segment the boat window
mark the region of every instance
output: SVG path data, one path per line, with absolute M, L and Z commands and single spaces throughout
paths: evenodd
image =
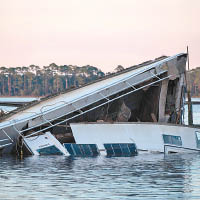
M 41 155 L 63 155 L 63 153 L 54 145 L 46 147 L 45 147 L 37 150 L 37 152 Z
M 105 149 L 108 157 L 113 156 L 117 156 L 115 157 L 120 156 L 118 157 L 122 156 L 126 157 L 133 156 L 137 155 L 137 149 L 135 144 L 133 143 L 108 143 L 104 144 Z
M 197 148 L 200 148 L 200 132 L 198 131 L 195 132 L 196 136 Z
M 75 156 L 95 156 L 99 155 L 99 151 L 96 144 L 82 144 L 68 143 L 64 143 L 64 147 L 66 148 L 70 155 Z
M 163 135 L 163 139 L 165 144 L 170 144 L 180 146 L 182 146 L 182 141 L 180 136 L 168 135 Z

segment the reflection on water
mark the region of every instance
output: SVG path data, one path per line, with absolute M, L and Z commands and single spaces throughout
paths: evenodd
M 124 158 L 107 158 L 102 156 L 95 158 L 78 158 L 74 159 L 69 157 L 57 156 L 41 157 L 27 157 L 22 160 L 17 159 L 13 157 L 4 157 L 0 158 L 0 199 L 30 199 L 50 199 L 54 200 L 69 199 L 96 199 L 100 200 L 107 199 L 156 199 L 200 199 L 200 155 L 196 154 L 190 155 L 171 155 L 165 156 L 161 154 L 154 155 L 150 154 L 145 154 L 134 157 Z

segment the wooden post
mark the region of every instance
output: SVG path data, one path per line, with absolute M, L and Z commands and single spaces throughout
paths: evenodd
M 187 54 L 188 66 L 187 81 L 187 88 L 188 104 L 188 123 L 189 125 L 193 125 L 193 113 L 192 109 L 191 94 L 191 85 L 190 81 L 189 68 L 189 54 L 188 45 L 187 48 Z

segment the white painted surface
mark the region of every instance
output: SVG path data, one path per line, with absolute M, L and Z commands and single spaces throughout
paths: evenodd
M 81 123 L 72 123 L 71 126 L 72 130 L 76 143 L 97 144 L 99 149 L 104 149 L 103 143 L 123 143 L 135 142 L 139 150 L 156 151 L 160 152 L 164 152 L 164 147 L 163 134 L 168 135 L 180 136 L 182 140 L 182 146 L 186 148 L 190 148 L 197 149 L 196 142 L 196 138 L 195 131 L 200 131 L 200 129 L 183 126 L 170 125 L 162 125 L 154 123 L 116 123 L 112 124 L 106 123 L 85 123 L 87 124 Z
M 74 90 L 69 92 L 65 94 L 61 94 L 61 95 L 51 98 L 50 99 L 40 103 L 26 110 L 26 112 L 20 112 L 10 117 L 8 120 L 11 120 L 17 117 L 19 119 L 21 119 L 29 117 L 37 113 L 41 113 L 42 110 L 43 112 L 52 108 L 56 106 L 63 105 L 63 103 L 71 102 L 84 96 L 104 88 L 110 86 L 123 79 L 134 74 L 136 74 L 143 71 L 143 70 L 147 69 L 148 66 L 144 67 L 142 67 L 138 69 L 119 75 L 115 77 L 110 78 L 84 87 L 77 90 Z
M 132 69 L 131 71 L 111 77 L 72 91 L 56 96 L 44 101 L 39 102 L 37 105 L 31 107 L 17 113 L 8 118 L 4 121 L 0 123 L 0 139 L 5 139 L 5 134 L 2 132 L 5 131 L 14 139 L 20 135 L 19 132 L 22 133 L 22 128 L 27 127 L 23 132 L 27 131 L 32 128 L 40 126 L 44 124 L 49 123 L 48 120 L 52 121 L 53 120 L 62 116 L 72 113 L 77 110 L 83 108 L 106 97 L 102 93 L 107 94 L 105 95 L 110 96 L 128 88 L 132 85 L 137 85 L 137 84 L 151 79 L 157 74 L 161 74 L 168 71 L 170 67 L 172 68 L 176 68 L 176 64 L 178 65 L 177 57 L 184 55 L 186 55 L 181 53 L 146 66 L 141 67 L 137 69 Z M 171 71 L 176 71 L 172 76 L 177 76 L 177 68 Z M 181 65 L 178 67 L 182 67 L 184 72 L 185 65 Z M 3 151 L 7 152 L 6 147 Z M 126 83 L 129 82 L 129 84 Z
M 175 153 L 173 152 L 178 153 L 200 153 L 200 149 L 196 150 L 198 149 L 192 149 L 179 147 L 171 145 L 172 146 L 165 145 L 164 149 L 165 153 L 166 154 Z
M 13 115 L 5 121 L 1 123 L 0 124 L 0 128 L 3 128 L 10 125 L 10 123 L 16 124 L 20 121 L 24 121 L 29 119 L 34 118 L 38 115 L 42 114 L 42 112 L 46 112 L 51 111 L 57 108 L 63 108 L 61 107 L 67 104 L 65 103 L 70 103 L 89 95 L 102 90 L 110 87 L 116 84 L 117 83 L 127 79 L 130 77 L 136 76 L 145 72 L 146 71 L 159 66 L 162 64 L 172 60 L 179 56 L 183 55 L 182 53 L 162 60 L 152 64 L 136 69 L 134 69 L 128 72 L 100 81 L 97 82 L 75 90 L 69 92 L 64 94 L 60 94 L 60 95 L 41 102 L 38 104 L 18 113 Z
M 65 155 L 69 155 L 69 154 L 65 148 L 61 144 L 50 132 L 46 132 L 45 134 L 28 138 L 24 138 L 25 145 L 30 149 L 34 156 L 35 155 L 40 155 L 37 150 L 40 149 L 54 145 Z

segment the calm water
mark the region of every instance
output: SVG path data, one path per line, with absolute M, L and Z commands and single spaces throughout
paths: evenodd
M 0 102 L 30 102 L 36 100 L 40 99 L 39 98 L 27 97 L 1 97 L 0 100 Z M 0 106 L 0 109 L 7 113 L 8 112 L 15 110 L 17 107 L 11 106 Z
M 0 100 L 0 102 L 30 102 L 36 100 L 40 99 L 39 98 L 31 97 L 1 97 Z
M 95 158 L 73 158 L 61 156 L 34 156 L 21 159 L 13 157 L 0 157 L 0 200 L 11 200 L 15 199 L 26 200 L 75 200 L 77 199 L 82 200 L 86 199 L 101 200 L 118 200 L 141 199 L 139 200 L 148 199 L 148 200 L 155 199 L 163 200 L 170 199 L 200 199 L 200 154 L 179 155 L 147 154 L 143 154 L 135 157 L 123 158 L 107 158 L 102 156 Z M 200 106 L 193 107 L 194 113 L 194 122 L 200 123 Z
M 200 124 L 200 105 L 194 105 L 192 106 L 193 112 L 193 123 L 196 124 Z M 185 106 L 185 117 L 184 118 L 185 124 L 188 124 L 188 106 Z
M 5 158 L 0 158 L 0 199 L 5 200 L 9 199 L 32 200 L 42 200 L 81 199 L 79 200 L 88 199 L 102 200 L 107 199 L 113 200 L 120 199 L 170 199 L 200 199 L 200 155 L 196 154 L 190 155 L 171 155 L 165 156 L 161 154 L 154 155 L 150 154 L 144 154 L 135 157 L 127 158 L 108 158 L 104 157 L 90 158 L 78 158 L 74 159 L 67 157 L 60 156 L 44 157 L 28 157 L 20 160 L 13 157 Z

